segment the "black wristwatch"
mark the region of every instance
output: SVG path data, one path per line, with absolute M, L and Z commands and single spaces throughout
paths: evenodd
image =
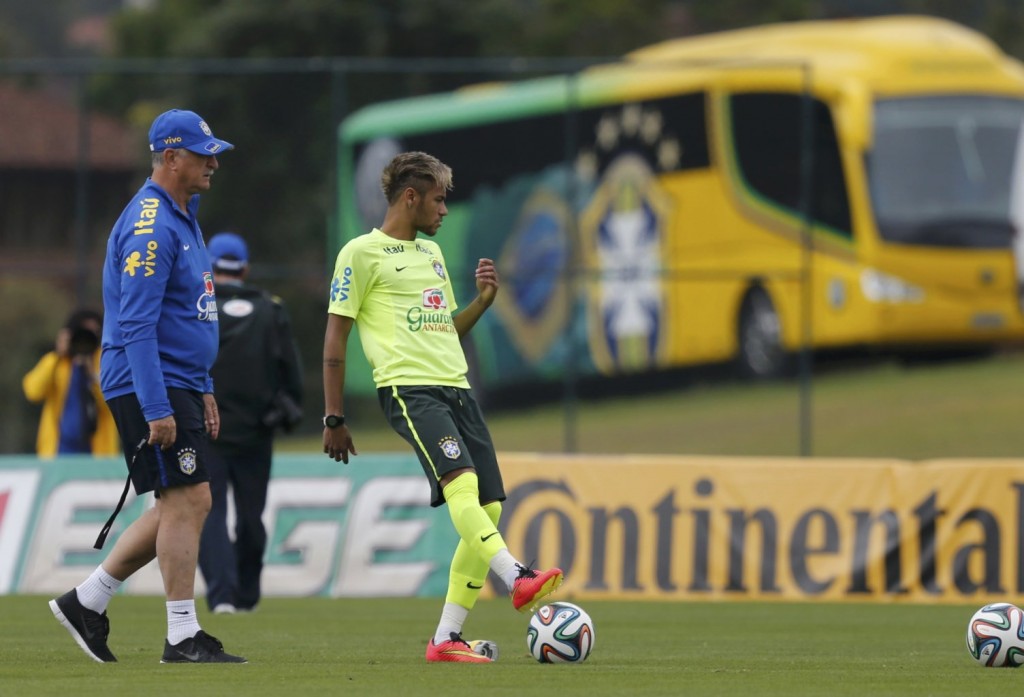
M 338 415 L 330 414 L 323 417 L 323 423 L 326 428 L 333 429 L 345 424 L 345 415 Z

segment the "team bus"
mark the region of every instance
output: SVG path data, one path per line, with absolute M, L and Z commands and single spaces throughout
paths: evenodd
M 385 205 L 379 186 L 380 167 L 399 151 L 420 150 L 436 155 L 455 171 L 448 215 L 438 235 L 461 302 L 473 297 L 472 270 L 478 257 L 495 258 L 504 283 L 495 305 L 472 333 L 470 352 L 478 380 L 488 387 L 556 379 L 570 364 L 584 375 L 614 375 L 733 360 L 749 376 L 777 376 L 797 350 L 854 347 L 989 347 L 1024 337 L 1013 198 L 1024 106 L 1024 68 L 985 37 L 946 20 L 910 16 L 781 24 L 666 41 L 572 74 L 471 86 L 448 93 L 374 104 L 350 115 L 339 127 L 339 226 L 331 249 L 381 223 Z

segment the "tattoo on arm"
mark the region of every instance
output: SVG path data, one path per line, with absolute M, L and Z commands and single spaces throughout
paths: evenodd
M 332 358 L 324 358 L 324 365 L 327 367 L 336 368 L 342 366 L 345 362 L 344 358 L 330 357 Z

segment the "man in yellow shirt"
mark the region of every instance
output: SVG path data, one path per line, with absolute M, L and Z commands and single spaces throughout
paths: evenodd
M 497 654 L 492 642 L 465 642 L 460 635 L 490 569 L 506 583 L 516 610 L 528 613 L 561 584 L 564 575 L 558 567 L 541 572 L 527 567 L 511 555 L 497 527 L 505 494 L 492 440 L 466 377 L 467 365 L 460 341 L 493 302 L 500 282 L 493 260 L 480 258 L 475 273 L 478 296 L 459 314 L 450 279 L 439 245 L 428 239 L 417 239 L 417 233 L 433 238 L 447 213 L 446 196 L 452 185 L 452 170 L 430 154 L 411 152 L 398 155 L 384 168 L 381 185 L 389 205 L 381 227 L 352 240 L 339 252 L 332 285 L 324 347 L 324 452 L 337 461 L 346 462 L 357 453 L 343 411 L 344 368 L 347 343 L 353 324 L 358 324 L 363 350 L 371 365 L 380 403 L 393 428 L 412 446 L 430 482 L 432 507 L 446 503 L 460 540 L 451 565 L 446 600 L 438 626 L 426 649 L 426 661 L 490 663 Z
M 30 402 L 43 404 L 38 431 L 36 449 L 39 457 L 52 458 L 60 454 L 90 454 L 102 456 L 119 454 L 122 449 L 113 419 L 100 390 L 98 381 L 102 316 L 94 310 L 82 309 L 72 313 L 58 334 L 54 350 L 47 353 L 23 378 L 23 391 Z

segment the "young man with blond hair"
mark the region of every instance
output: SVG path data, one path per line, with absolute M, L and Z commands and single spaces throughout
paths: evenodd
M 363 349 L 371 365 L 381 407 L 392 426 L 413 448 L 430 482 L 432 507 L 446 503 L 460 540 L 451 563 L 446 601 L 436 631 L 426 646 L 426 661 L 489 663 L 497 656 L 493 642 L 466 642 L 461 638 L 462 628 L 491 569 L 509 587 L 514 608 L 528 613 L 563 582 L 561 569 L 533 570 L 511 555 L 497 527 L 505 494 L 493 443 L 466 376 L 468 368 L 460 342 L 494 301 L 500 282 L 493 260 L 480 258 L 475 273 L 477 297 L 459 313 L 440 246 L 430 239 L 436 235 L 447 212 L 446 195 L 452 187 L 452 170 L 433 156 L 416 151 L 397 155 L 383 170 L 382 187 L 389 206 L 381 226 L 348 242 L 338 254 L 332 285 L 324 347 L 324 452 L 337 461 L 348 462 L 357 452 L 344 414 L 343 399 L 346 348 L 353 324 L 358 324 Z

